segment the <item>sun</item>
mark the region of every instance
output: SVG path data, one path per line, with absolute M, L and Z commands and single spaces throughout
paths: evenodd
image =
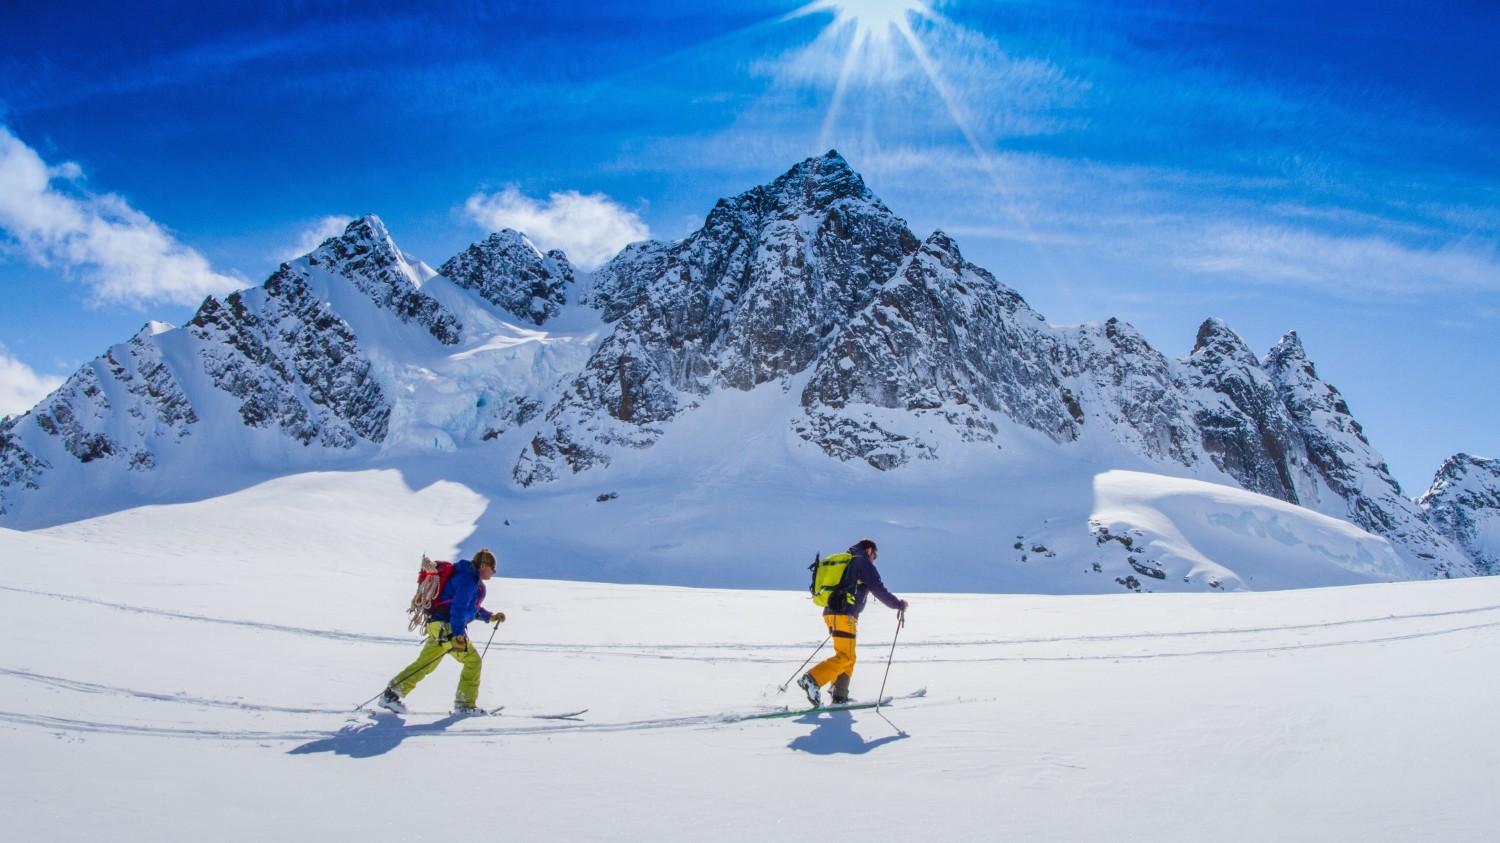
M 893 34 L 905 35 L 910 32 L 910 19 L 912 15 L 931 18 L 933 14 L 929 3 L 922 0 L 815 0 L 792 13 L 789 17 L 798 17 L 819 12 L 832 12 L 836 17 L 830 29 L 840 30 L 852 26 L 856 46 L 890 41 Z
M 809 11 L 826 10 L 835 12 L 835 27 L 853 26 L 857 41 L 887 41 L 894 35 L 910 32 L 910 16 L 931 17 L 932 13 L 929 3 L 918 0 L 818 0 L 810 5 Z

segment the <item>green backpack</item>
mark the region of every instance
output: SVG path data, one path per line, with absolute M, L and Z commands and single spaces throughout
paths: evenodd
M 854 584 L 845 581 L 848 573 L 849 565 L 853 558 L 852 554 L 842 553 L 823 558 L 818 555 L 808 569 L 812 572 L 811 592 L 813 601 L 816 605 L 825 607 L 831 605 L 836 607 L 852 605 L 855 601 Z

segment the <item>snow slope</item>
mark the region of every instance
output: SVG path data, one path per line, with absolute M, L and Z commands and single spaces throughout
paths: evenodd
M 0 820 L 13 840 L 442 840 L 475 836 L 512 839 L 813 840 L 835 834 L 830 813 L 848 817 L 849 835 L 878 840 L 1492 840 L 1500 743 L 1490 725 L 1500 693 L 1500 579 L 1480 578 L 1269 592 L 1052 596 L 919 594 L 911 566 L 885 541 L 881 561 L 889 586 L 913 602 L 889 670 L 890 692 L 928 691 L 882 710 L 742 722 L 731 718 L 797 701 L 776 691 L 824 636 L 800 582 L 779 590 L 735 591 L 495 578 L 488 604 L 509 614 L 489 650 L 481 702 L 507 706 L 502 717 L 458 721 L 444 716 L 458 670 L 446 664 L 409 698 L 425 714 L 399 718 L 350 711 L 416 654 L 402 614 L 420 552 L 448 556 L 492 542 L 508 575 L 521 558 L 511 544 L 475 530 L 495 505 L 457 482 L 421 483 L 395 471 L 294 476 L 196 504 L 144 508 L 28 534 L 0 529 L 0 606 L 9 628 L 0 660 Z M 1246 495 L 1200 508 L 1182 481 L 1125 473 L 1096 477 L 1085 515 L 1178 575 L 1208 575 L 1211 565 L 1267 579 L 1289 560 L 1328 556 L 1326 576 L 1363 576 L 1358 550 L 1387 565 L 1378 545 Z M 896 630 L 893 614 L 877 606 L 866 612 L 855 696 L 875 695 Z M 582 721 L 542 721 L 526 716 L 585 707 Z M 1216 529 L 1251 535 L 1227 559 Z M 842 527 L 799 538 L 830 545 Z M 1085 567 L 1070 549 L 1048 563 Z

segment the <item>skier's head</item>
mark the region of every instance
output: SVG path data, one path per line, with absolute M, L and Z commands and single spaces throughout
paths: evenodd
M 878 556 L 878 549 L 875 542 L 868 538 L 863 538 L 854 546 L 853 550 L 863 551 L 872 561 Z
M 493 575 L 497 566 L 496 558 L 492 552 L 487 548 L 483 548 L 476 553 L 472 561 L 472 564 L 476 571 L 487 579 L 486 574 Z

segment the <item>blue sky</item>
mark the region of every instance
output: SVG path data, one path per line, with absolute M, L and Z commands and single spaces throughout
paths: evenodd
M 899 0 L 596 3 L 7 3 L 0 53 L 0 413 L 24 410 L 62 377 L 154 318 L 181 325 L 205 294 L 253 285 L 352 215 L 378 213 L 403 248 L 435 266 L 502 224 L 591 264 L 630 239 L 682 237 L 696 228 L 717 199 L 768 181 L 801 159 L 836 147 L 919 236 L 939 228 L 1056 324 L 1123 318 L 1169 355 L 1187 354 L 1203 318 L 1222 316 L 1260 353 L 1295 328 L 1324 377 L 1339 387 L 1409 495 L 1421 492 L 1444 457 L 1458 451 L 1500 457 L 1500 338 L 1500 60 L 1500 8 L 1487 2 L 1087 0 L 918 3 Z

